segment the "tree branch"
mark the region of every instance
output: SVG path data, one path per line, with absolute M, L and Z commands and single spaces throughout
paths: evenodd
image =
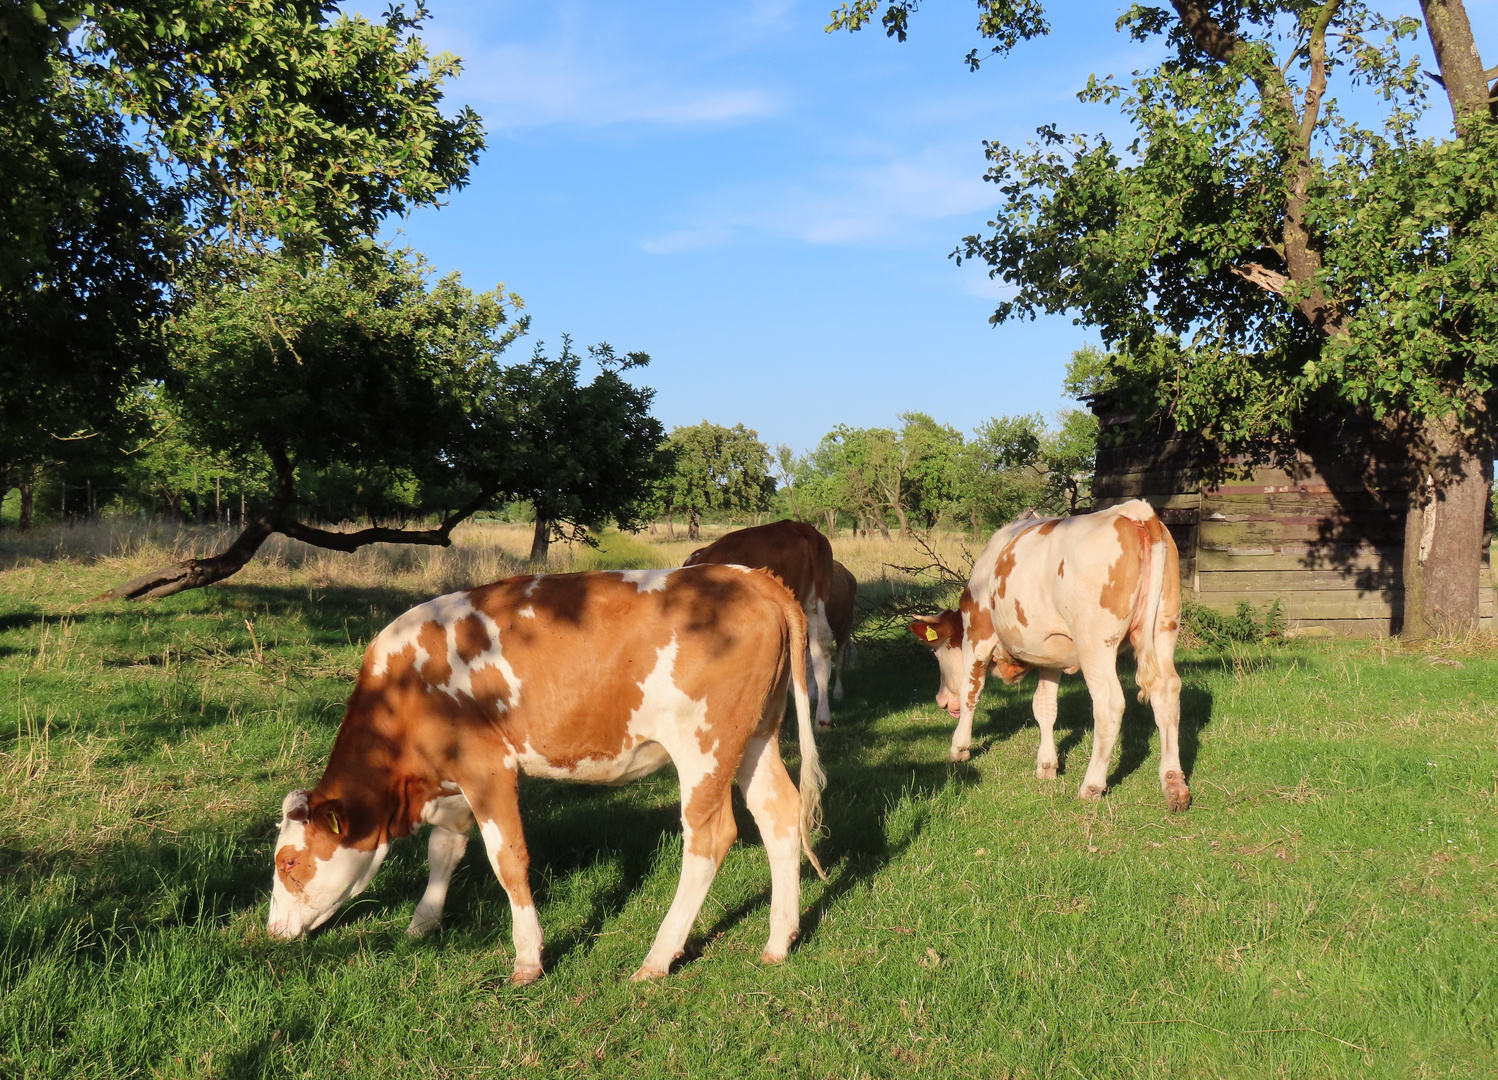
M 185 560 L 128 581 L 98 596 L 95 600 L 116 599 L 144 600 L 160 598 L 212 584 L 232 576 L 246 565 L 270 536 L 278 533 L 315 547 L 349 553 L 373 543 L 398 543 L 446 547 L 451 545 L 450 534 L 455 526 L 469 517 L 495 494 L 487 490 L 441 521 L 436 529 L 413 530 L 372 527 L 348 533 L 321 529 L 276 513 L 263 514 L 252 521 L 228 549 L 208 558 Z
M 1229 267 L 1230 272 L 1277 296 L 1283 296 L 1290 279 L 1286 275 L 1270 269 L 1257 262 L 1249 262 L 1239 266 Z

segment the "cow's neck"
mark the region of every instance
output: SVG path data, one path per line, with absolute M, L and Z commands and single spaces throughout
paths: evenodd
M 350 823 L 350 841 L 361 848 L 385 843 L 409 835 L 421 820 L 423 809 L 429 801 L 442 793 L 437 778 L 415 773 L 404 759 L 391 762 L 387 740 L 348 732 L 346 723 L 336 742 L 326 770 L 313 794 L 313 800 L 337 799 L 342 802 Z

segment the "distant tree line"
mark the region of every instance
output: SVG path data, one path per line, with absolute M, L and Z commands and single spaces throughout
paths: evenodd
M 1097 420 L 1088 410 L 1064 409 L 1053 427 L 1038 413 L 988 419 L 969 436 L 920 412 L 903 413 L 895 427 L 865 428 L 837 425 L 809 453 L 799 456 L 783 443 L 772 453 L 753 430 L 703 423 L 674 429 L 663 447 L 670 469 L 647 509 L 673 536 L 678 521 L 686 525 L 688 539 L 697 539 L 702 519 L 743 520 L 767 513 L 812 521 L 833 537 L 841 527 L 886 538 L 941 526 L 969 530 L 976 536 L 1031 510 L 1059 516 L 1088 508 L 1097 439 Z M 1099 389 L 1106 358 L 1093 346 L 1074 352 L 1064 383 L 1071 395 L 1081 398 Z

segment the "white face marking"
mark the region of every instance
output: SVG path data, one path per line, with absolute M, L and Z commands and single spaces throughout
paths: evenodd
M 284 885 L 279 868 L 273 869 L 272 892 L 267 929 L 272 936 L 289 939 L 299 937 L 326 922 L 349 899 L 359 894 L 373 878 L 388 851 L 388 844 L 380 844 L 372 852 L 339 845 L 327 859 L 316 859 L 314 871 L 298 893 Z M 284 820 L 276 850 L 278 854 L 289 845 L 300 852 L 302 858 L 309 857 L 305 846 L 306 832 L 304 823 Z
M 639 593 L 665 590 L 667 586 L 669 577 L 675 569 L 634 569 L 618 572 L 624 581 L 634 584 Z
M 451 672 L 446 682 L 436 687 L 456 699 L 460 693 L 474 699 L 473 674 L 488 667 L 497 667 L 508 689 L 507 698 L 494 700 L 494 705 L 503 713 L 519 702 L 521 684 L 512 667 L 504 657 L 497 623 L 486 613 L 474 607 L 467 593 L 456 593 L 440 597 L 416 607 L 400 616 L 379 634 L 369 648 L 374 659 L 373 674 L 377 677 L 384 674 L 390 657 L 408 647 L 415 649 L 415 666 L 420 672 L 432 658 L 419 641 L 421 629 L 432 622 L 444 628 L 447 650 L 446 660 Z M 489 648 L 466 663 L 457 651 L 457 624 L 468 617 L 476 617 L 483 626 L 490 642 Z

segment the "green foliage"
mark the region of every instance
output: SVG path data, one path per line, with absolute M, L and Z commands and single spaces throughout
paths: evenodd
M 759 440 L 756 432 L 739 424 L 729 428 L 703 421 L 697 425 L 673 428 L 663 447 L 671 468 L 658 485 L 653 508 L 668 516 L 683 515 L 689 520 L 690 535 L 695 538 L 702 515 L 710 513 L 733 515 L 757 513 L 768 509 L 776 484 L 770 473 L 771 457 L 768 447 Z
M 102 433 L 118 439 L 122 405 L 143 380 L 163 377 L 161 322 L 168 302 L 240 286 L 244 272 L 235 251 L 274 251 L 320 263 L 326 252 L 367 251 L 386 216 L 431 204 L 462 184 L 483 143 L 478 117 L 466 108 L 446 117 L 440 108 L 442 85 L 459 71 L 454 57 L 428 55 L 416 32 L 426 11 L 391 7 L 378 23 L 321 0 L 138 0 L 109 6 L 66 0 L 8 5 L 0 16 L 0 231 L 0 364 L 0 485 L 48 461 L 77 456 L 64 438 Z
M 504 368 L 501 387 L 505 409 L 512 414 L 511 429 L 496 461 L 503 471 L 502 489 L 512 497 L 529 500 L 537 519 L 563 534 L 613 521 L 623 529 L 637 526 L 648 509 L 651 491 L 665 474 L 670 462 L 659 450 L 663 427 L 649 412 L 655 391 L 630 385 L 620 373 L 649 363 L 648 355 L 637 352 L 619 358 L 606 342 L 588 348 L 589 357 L 601 370 L 589 384 L 579 385 L 580 358 L 566 335 L 558 358 L 549 360 L 538 342 L 529 363 Z
M 1239 601 L 1234 615 L 1224 615 L 1201 604 L 1188 600 L 1183 603 L 1181 620 L 1185 633 L 1201 646 L 1213 649 L 1225 649 L 1235 644 L 1259 644 L 1284 640 L 1285 622 L 1280 599 L 1275 599 L 1265 609 L 1261 617 L 1248 601 Z
M 1425 96 L 1417 65 L 1399 51 L 1420 25 L 1409 17 L 1388 18 L 1359 2 L 1336 5 L 1267 4 L 1222 14 L 1235 43 L 1226 62 L 1210 57 L 1184 25 L 1158 9 L 1135 6 L 1119 22 L 1139 39 L 1165 34 L 1178 55 L 1124 86 L 1094 76 L 1080 98 L 1120 108 L 1138 134 L 1128 146 L 1040 129 L 1038 141 L 1023 149 L 989 144 L 990 173 L 1004 200 L 993 235 L 965 237 L 959 257 L 981 259 L 1018 291 L 995 311 L 994 321 L 1069 310 L 1099 329 L 1111 350 L 1104 369 L 1131 395 L 1169 414 L 1180 426 L 1232 444 L 1281 433 L 1312 407 L 1368 408 L 1372 414 L 1441 415 L 1491 393 L 1498 357 L 1494 267 L 1498 262 L 1498 190 L 1492 166 L 1498 134 L 1485 124 L 1447 142 L 1417 137 Z M 1371 130 L 1347 118 L 1333 100 L 1302 118 L 1291 103 L 1320 101 L 1305 42 L 1320 17 L 1328 18 L 1326 72 L 1385 101 L 1381 129 Z M 1304 225 L 1314 280 L 1297 278 L 1286 216 L 1291 206 Z
M 425 264 L 407 252 L 377 253 L 308 265 L 269 255 L 242 258 L 239 279 L 202 290 L 168 326 L 173 365 L 165 391 L 194 446 L 237 462 L 263 455 L 276 479 L 272 502 L 284 510 L 297 500 L 297 473 L 337 473 L 360 500 L 359 509 L 373 520 L 455 507 L 482 490 L 499 492 L 511 477 L 512 412 L 496 359 L 525 325 L 506 325 L 518 299 L 499 290 L 475 295 L 454 274 L 431 284 Z

